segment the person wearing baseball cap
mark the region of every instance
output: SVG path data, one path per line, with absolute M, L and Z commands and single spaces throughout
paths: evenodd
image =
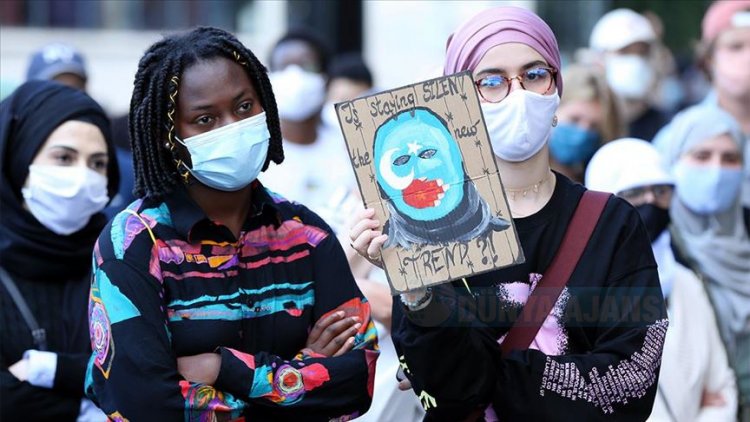
M 651 104 L 650 94 L 657 85 L 658 77 L 652 57 L 658 40 L 652 25 L 646 17 L 630 9 L 617 9 L 609 12 L 600 18 L 593 28 L 589 43 L 591 49 L 602 57 L 608 85 L 622 101 L 624 118 L 628 124 L 629 135 L 637 138 L 650 140 L 668 121 L 667 117 Z
M 84 57 L 80 52 L 70 45 L 59 43 L 53 43 L 43 47 L 32 55 L 27 72 L 27 80 L 53 80 L 80 90 L 85 91 L 88 78 Z

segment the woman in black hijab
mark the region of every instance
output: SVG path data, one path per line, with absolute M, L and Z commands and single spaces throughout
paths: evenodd
M 50 81 L 32 81 L 24 84 L 0 104 L 0 276 L 3 282 L 0 288 L 0 420 L 75 420 L 91 404 L 83 400 L 85 370 L 90 351 L 87 318 L 87 304 L 92 251 L 97 237 L 107 221 L 100 212 L 117 191 L 119 175 L 107 118 L 100 106 L 83 92 Z M 41 330 L 32 336 L 33 318 Z M 32 319 L 20 309 L 28 306 Z

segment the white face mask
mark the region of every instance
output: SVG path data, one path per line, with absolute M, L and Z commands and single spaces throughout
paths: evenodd
M 60 235 L 69 235 L 78 231 L 87 225 L 91 217 L 103 209 L 109 200 L 107 189 L 107 178 L 86 167 L 65 167 L 50 165 L 36 165 L 32 164 L 29 168 L 28 185 L 21 190 L 30 213 L 43 225 L 53 232 Z
M 176 140 L 188 149 L 193 167 L 187 169 L 198 180 L 205 185 L 221 191 L 234 191 L 244 188 L 257 178 L 266 160 L 270 136 L 266 121 L 266 113 L 262 113 L 186 139 L 182 141 Z
M 269 73 L 269 78 L 272 85 L 280 118 L 285 120 L 300 121 L 307 119 L 320 110 L 325 98 L 325 81 L 322 75 L 307 71 L 296 65 L 289 65 L 281 71 Z
M 611 54 L 605 58 L 606 78 L 609 86 L 616 94 L 624 98 L 640 100 L 646 98 L 655 81 L 655 72 L 648 60 L 638 55 L 633 55 Z
M 511 162 L 519 162 L 527 160 L 540 151 L 550 137 L 554 116 L 559 104 L 559 96 L 555 93 L 548 95 L 544 95 L 521 89 L 516 89 L 499 103 L 481 103 L 482 110 L 494 153 L 503 160 Z

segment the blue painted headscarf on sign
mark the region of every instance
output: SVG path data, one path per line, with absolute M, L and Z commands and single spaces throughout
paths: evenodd
M 401 113 L 395 118 L 389 120 L 379 128 L 376 135 L 374 154 L 377 182 L 392 201 L 398 211 L 416 220 L 431 221 L 444 217 L 456 208 L 463 198 L 462 186 L 465 176 L 460 150 L 443 122 L 428 109 L 417 109 L 412 112 Z
M 487 203 L 481 198 L 472 182 L 467 178 L 458 144 L 451 135 L 445 122 L 429 109 L 419 107 L 396 114 L 380 126 L 375 134 L 374 147 L 374 162 L 377 183 L 386 198 L 390 216 L 384 228 L 389 237 L 385 247 L 397 244 L 408 249 L 414 244 L 467 241 L 486 233 L 490 230 L 501 231 L 510 226 L 508 221 L 493 215 Z

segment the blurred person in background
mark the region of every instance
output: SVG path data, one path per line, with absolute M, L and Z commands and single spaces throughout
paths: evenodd
M 382 328 L 390 329 L 390 311 L 391 301 L 390 292 L 387 286 L 381 286 L 378 281 L 369 279 L 374 266 L 357 255 L 350 246 L 345 236 L 352 217 L 363 206 L 356 180 L 353 178 L 340 180 L 330 196 L 321 201 L 319 214 L 332 228 L 337 235 L 345 251 L 358 284 L 371 304 L 374 319 L 379 323 L 378 330 L 379 335 L 383 334 Z M 340 128 L 334 105 L 340 102 L 349 101 L 370 91 L 373 85 L 372 74 L 360 55 L 355 53 L 348 53 L 334 57 L 329 67 L 328 80 L 326 84 L 326 100 L 321 116 L 321 124 L 318 142 L 339 146 L 342 154 L 347 154 L 346 144 Z M 330 170 L 328 162 L 322 161 L 315 164 L 326 171 Z M 347 168 L 351 171 L 348 161 Z M 378 362 L 383 362 L 381 357 Z
M 53 43 L 43 47 L 32 55 L 27 72 L 27 80 L 54 80 L 61 83 L 86 92 L 88 77 L 86 62 L 82 53 L 70 45 L 61 43 Z M 127 115 L 111 118 L 112 135 L 120 174 L 120 188 L 103 212 L 109 220 L 118 212 L 135 199 L 133 194 L 134 180 L 132 154 L 127 133 Z
M 668 117 L 652 104 L 651 95 L 658 83 L 658 74 L 653 58 L 655 45 L 657 38 L 651 23 L 643 16 L 629 9 L 616 9 L 602 16 L 593 28 L 590 38 L 590 48 L 600 55 L 609 86 L 621 100 L 623 116 L 628 128 L 628 136 L 649 140 L 668 122 Z
M 351 100 L 371 93 L 373 88 L 373 75 L 361 56 L 356 53 L 347 53 L 334 57 L 329 68 L 328 79 L 326 86 L 326 99 L 321 115 L 321 123 L 318 134 L 320 144 L 330 146 L 332 154 L 348 156 L 348 152 L 335 109 L 335 104 Z M 319 213 L 332 227 L 339 237 L 347 232 L 353 212 L 342 212 L 342 208 L 348 211 L 361 207 L 361 196 L 348 159 L 345 168 L 339 170 L 343 172 L 348 169 L 351 177 L 342 178 L 336 185 L 331 187 L 329 197 L 322 201 Z M 345 165 L 337 159 L 330 163 L 316 163 L 317 166 L 325 165 L 326 171 L 330 171 L 330 164 Z M 349 246 L 349 241 L 341 241 L 348 253 L 353 252 Z M 364 272 L 369 272 L 370 264 Z
M 711 82 L 712 90 L 702 102 L 696 106 L 704 106 L 722 109 L 731 115 L 738 123 L 746 139 L 750 139 L 750 0 L 721 0 L 713 3 L 706 12 L 702 22 L 702 37 L 698 53 L 699 64 Z M 750 220 L 750 160 L 745 160 L 745 178 L 742 184 L 742 203 L 745 210 L 745 218 Z M 669 133 L 673 125 L 669 125 L 658 134 L 654 142 L 662 142 L 662 137 L 670 137 Z M 750 156 L 750 142 L 745 142 L 744 157 Z
M 669 133 L 656 145 L 669 167 L 675 182 L 675 194 L 670 211 L 673 224 L 671 235 L 677 261 L 692 269 L 704 283 L 714 306 L 721 335 L 726 347 L 730 362 L 736 373 L 740 399 L 746 418 L 750 398 L 750 229 L 744 220 L 740 199 L 741 184 L 743 180 L 743 150 L 746 141 L 736 121 L 727 113 L 716 107 L 691 107 L 674 118 Z
M 0 288 L 1 408 L 1 420 L 104 420 L 105 416 L 90 401 L 83 399 L 84 377 L 91 350 L 87 332 L 87 301 L 90 283 L 91 256 L 96 238 L 107 222 L 102 210 L 117 191 L 118 171 L 107 117 L 98 104 L 81 91 L 51 81 L 31 81 L 25 83 L 0 104 L 0 151 L 2 215 L 0 219 L 0 276 L 3 282 Z M 42 330 L 32 334 L 36 324 Z M 28 309 L 33 323 L 23 309 Z
M 592 192 L 549 169 L 548 141 L 563 88 L 560 53 L 555 35 L 547 24 L 532 11 L 515 7 L 498 7 L 482 11 L 461 25 L 448 39 L 444 64 L 444 75 L 468 70 L 472 72 L 492 147 L 526 262 L 435 286 L 411 290 L 393 299 L 393 339 L 402 361 L 405 388 L 411 386 L 427 411 L 426 420 L 624 420 L 643 420 L 650 414 L 655 395 L 663 342 L 667 329 L 666 311 L 648 235 L 637 212 L 622 199 L 608 194 Z M 381 247 L 388 238 L 372 209 L 367 209 L 350 232 L 351 242 L 360 255 L 382 266 Z M 568 274 L 554 271 L 560 261 L 575 263 Z M 564 239 L 581 238 L 581 256 Z M 591 238 L 581 236 L 583 222 L 588 222 Z M 538 319 L 523 317 L 525 308 L 537 313 Z M 549 305 L 540 312 L 535 297 Z
M 85 92 L 88 79 L 84 57 L 78 50 L 69 45 L 61 43 L 53 43 L 43 47 L 32 55 L 29 64 L 27 71 L 27 80 L 54 80 L 65 85 L 81 90 Z
M 666 116 L 671 117 L 681 109 L 686 98 L 686 94 L 679 76 L 676 59 L 672 52 L 665 44 L 663 40 L 665 28 L 664 23 L 660 16 L 651 10 L 646 10 L 642 14 L 649 22 L 652 27 L 656 38 L 652 45 L 651 61 L 657 74 L 657 84 L 651 98 L 656 108 L 663 112 Z
M 557 111 L 558 125 L 553 129 L 549 142 L 551 168 L 577 182 L 583 182 L 585 168 L 588 161 L 600 145 L 624 135 L 624 127 L 617 99 L 608 87 L 604 78 L 596 68 L 575 63 L 564 70 L 566 89 Z
M 278 92 L 276 96 L 279 103 L 280 120 L 282 127 L 282 134 L 287 142 L 304 145 L 313 143 L 317 137 L 317 131 L 320 120 L 320 112 L 325 100 L 325 86 L 331 53 L 327 43 L 315 32 L 310 28 L 299 27 L 292 29 L 278 40 L 270 52 L 269 67 L 271 80 Z
M 355 184 L 349 156 L 341 137 L 322 136 L 326 133 L 321 124 L 321 112 L 326 99 L 326 84 L 330 55 L 328 47 L 316 33 L 307 29 L 300 28 L 291 30 L 276 43 L 270 55 L 269 75 L 277 100 L 286 162 L 281 166 L 273 165 L 259 178 L 267 188 L 291 200 L 303 203 L 316 213 L 323 213 L 330 199 L 341 186 L 351 186 Z
M 707 11 L 702 22 L 702 36 L 699 60 L 711 80 L 714 90 L 704 101 L 705 105 L 713 105 L 722 108 L 737 120 L 745 136 L 750 135 L 750 0 L 721 0 L 713 3 Z
M 335 109 L 335 104 L 341 102 L 348 101 L 371 93 L 374 85 L 372 73 L 362 57 L 359 53 L 345 53 L 334 57 L 328 70 L 328 77 L 326 85 L 326 100 L 321 115 L 321 130 L 320 137 L 336 137 L 341 144 L 345 145 Z
M 685 54 L 677 58 L 678 71 L 683 93 L 683 102 L 679 108 L 680 110 L 697 104 L 704 100 L 712 89 L 711 85 L 707 77 L 706 73 L 697 62 L 694 54 Z
M 377 422 L 382 421 L 420 421 L 425 413 L 416 396 L 412 393 L 399 390 L 396 376 L 399 366 L 399 361 L 390 335 L 391 323 L 392 296 L 384 271 L 357 254 L 350 244 L 347 234 L 353 216 L 363 209 L 362 200 L 356 181 L 353 179 L 348 181 L 342 180 L 340 186 L 326 204 L 320 214 L 332 227 L 339 237 L 358 285 L 370 304 L 377 331 L 380 350 L 377 366 L 372 404 L 368 412 L 356 420 Z M 331 142 L 342 146 L 346 155 L 345 143 L 334 107 L 336 103 L 347 101 L 369 94 L 373 89 L 373 76 L 363 58 L 358 53 L 345 53 L 334 58 L 329 66 L 326 100 L 322 115 L 321 137 L 332 137 Z
M 328 225 L 302 204 L 294 203 L 268 191 L 256 178 L 271 162 L 282 163 L 284 154 L 274 94 L 263 63 L 233 35 L 218 28 L 202 27 L 169 36 L 149 46 L 138 65 L 130 112 L 130 132 L 137 165 L 135 192 L 139 199 L 114 218 L 101 234 L 94 252 L 94 277 L 89 305 L 90 335 L 94 346 L 85 390 L 112 419 L 149 420 L 348 420 L 365 412 L 370 405 L 377 357 L 377 338 L 368 303 L 355 284 L 342 249 Z
M 737 414 L 737 388 L 734 374 L 728 362 L 726 350 L 719 334 L 714 311 L 704 285 L 692 271 L 676 261 L 671 246 L 669 230 L 669 210 L 673 195 L 673 178 L 666 170 L 657 149 L 647 141 L 627 137 L 603 145 L 590 161 L 586 173 L 586 188 L 614 193 L 626 200 L 636 208 L 647 228 L 656 260 L 663 294 L 668 306 L 670 325 L 666 336 L 656 398 L 650 421 L 678 422 L 687 421 L 735 421 Z
M 327 93 L 327 102 L 335 104 L 336 103 L 351 100 L 366 95 L 373 89 L 374 83 L 373 76 L 368 66 L 360 53 L 350 53 L 341 54 L 334 57 L 328 70 Z

